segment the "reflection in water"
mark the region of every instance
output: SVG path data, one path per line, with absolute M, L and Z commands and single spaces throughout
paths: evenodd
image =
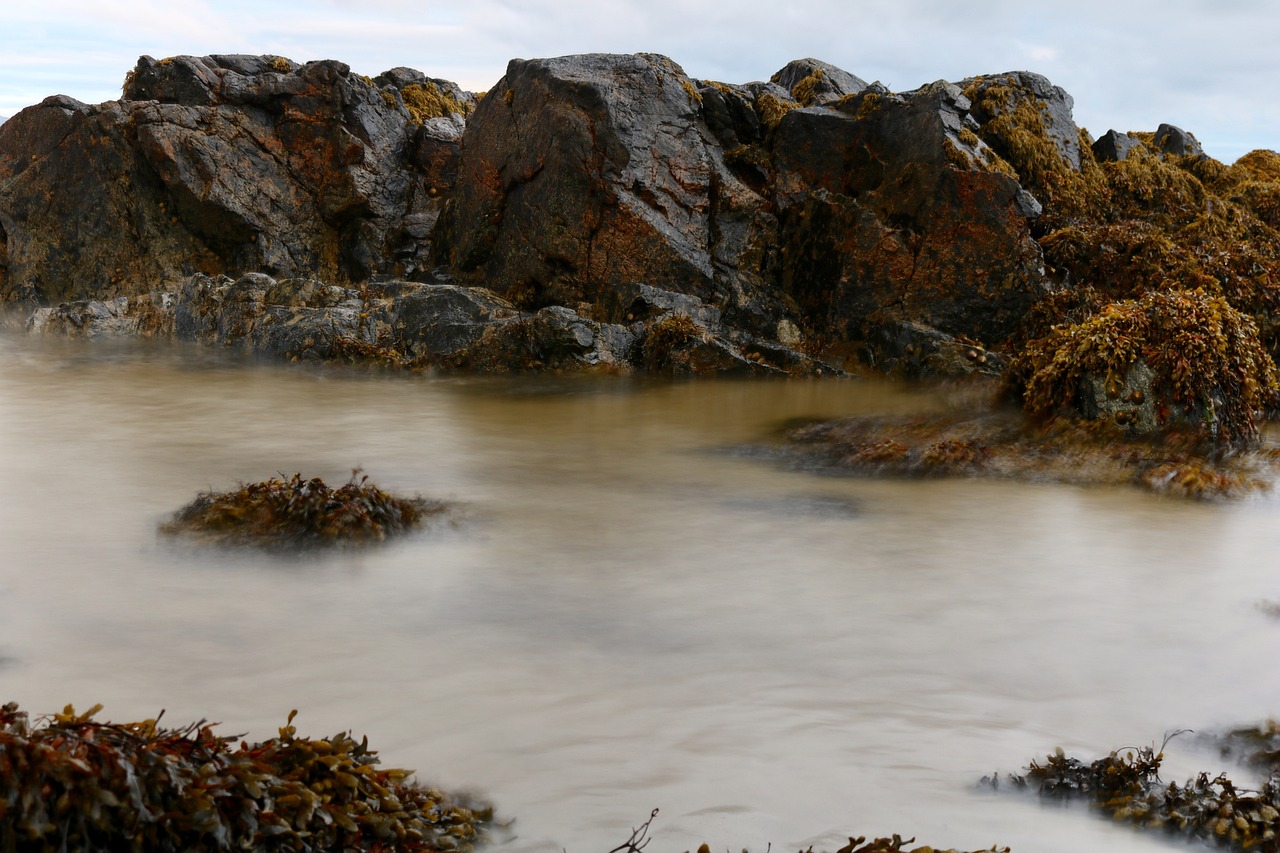
M 992 770 L 1012 771 L 1057 745 L 1089 757 L 1120 745 L 1158 741 L 1166 730 L 1254 722 L 1278 712 L 1280 687 L 1259 665 L 1280 653 L 1280 625 L 1254 603 L 1277 598 L 1275 497 L 1226 506 L 1182 504 L 1134 492 L 979 482 L 899 482 L 820 477 L 724 449 L 762 440 L 787 419 L 930 408 L 938 401 L 886 383 L 837 381 L 658 383 L 627 381 L 437 379 L 371 376 L 235 362 L 198 349 L 92 346 L 0 339 L 0 658 L 0 695 L 34 712 L 105 702 L 107 718 L 219 719 L 225 732 L 268 738 L 294 707 L 303 733 L 365 732 L 389 764 L 411 767 L 446 787 L 480 789 L 516 820 L 514 850 L 611 849 L 658 806 L 654 835 L 660 849 L 842 846 L 848 833 L 916 835 L 923 842 L 973 849 L 998 841 L 1018 849 L 1157 850 L 1158 842 L 1076 813 L 973 792 L 973 781 Z M 465 521 L 373 551 L 294 557 L 193 547 L 157 538 L 156 523 L 200 491 L 297 471 L 338 483 L 358 464 L 382 487 L 465 503 Z M 1189 755 L 1173 773 L 1218 769 L 1216 756 Z

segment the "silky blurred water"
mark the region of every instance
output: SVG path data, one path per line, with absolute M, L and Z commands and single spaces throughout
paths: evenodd
M 982 774 L 1014 771 L 1058 746 L 1088 758 L 1120 746 L 1158 743 L 1167 730 L 1252 723 L 1280 713 L 1280 621 L 1256 605 L 1280 598 L 1280 502 L 1272 495 L 1226 505 L 1183 503 L 1130 491 L 992 482 L 906 482 L 818 476 L 732 449 L 768 439 L 787 419 L 929 409 L 940 401 L 918 390 L 873 381 L 701 382 L 393 377 L 248 362 L 201 349 L 2 338 L 0 357 L 0 697 L 34 713 L 105 703 L 104 719 L 215 720 L 223 733 L 269 738 L 294 707 L 302 734 L 365 733 L 388 765 L 416 768 L 424 780 L 490 797 L 517 836 L 501 849 L 584 853 L 615 848 L 656 806 L 652 850 L 839 848 L 850 834 L 916 836 L 921 843 L 970 849 L 1008 843 L 1016 852 L 1161 850 L 1170 843 L 1023 796 L 976 792 Z M 298 557 L 194 547 L 158 537 L 157 524 L 200 491 L 297 472 L 341 483 L 357 465 L 383 488 L 451 500 L 466 507 L 459 521 L 375 550 Z M 1184 736 L 1169 746 L 1169 778 L 1231 768 Z

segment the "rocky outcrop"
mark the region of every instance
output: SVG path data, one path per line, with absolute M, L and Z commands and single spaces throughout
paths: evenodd
M 1044 290 L 1043 260 L 1027 226 L 1040 206 L 1009 174 L 997 168 L 998 157 L 977 138 L 969 102 L 954 85 L 942 83 L 897 96 L 814 59 L 791 63 L 766 84 L 735 86 L 694 82 L 664 57 L 592 55 L 546 60 L 517 60 L 469 121 L 456 189 L 437 228 L 437 257 L 467 283 L 485 283 L 522 306 L 583 305 L 603 318 L 616 320 L 614 289 L 629 283 L 649 283 L 696 297 L 722 311 L 729 324 L 777 339 L 785 327 L 805 338 L 833 342 L 869 339 L 881 324 L 908 321 L 992 346 L 1005 338 Z
M 1255 323 L 1242 326 L 1268 359 L 1280 351 L 1280 170 L 1264 152 L 1227 167 L 1205 156 L 1194 136 L 1172 126 L 1093 139 L 1074 123 L 1072 97 L 1040 75 L 1018 71 L 932 84 L 899 94 L 816 59 L 797 59 L 763 82 L 732 84 L 695 80 L 662 55 L 593 55 L 511 61 L 502 80 L 479 102 L 452 84 L 400 67 L 368 80 L 333 60 L 300 65 L 279 57 L 218 56 L 139 60 L 118 101 L 92 107 L 58 95 L 0 126 L 0 299 L 45 307 L 30 324 L 46 333 L 168 333 L 294 357 L 365 357 L 414 365 L 481 370 L 603 368 L 680 373 L 807 373 L 830 369 L 815 359 L 915 376 L 997 374 L 1055 328 L 1083 324 L 1112 304 L 1175 288 L 1219 295 Z M 1114 406 L 1087 404 L 1074 395 L 1085 416 L 1112 417 Z
M 177 281 L 193 272 L 317 277 L 336 283 L 360 282 L 377 273 L 413 274 L 420 269 L 442 195 L 453 184 L 457 145 L 474 100 L 452 84 L 399 68 L 372 80 L 352 74 L 346 65 L 331 60 L 300 65 L 279 57 L 184 56 L 158 61 L 144 56 L 126 80 L 121 100 L 92 107 L 58 95 L 24 111 L 0 127 L 0 232 L 8 248 L 0 263 L 0 298 L 47 303 L 72 298 L 136 294 Z
M 915 322 L 992 346 L 1013 333 L 1030 305 L 1045 294 L 1043 260 L 1028 224 L 1041 211 L 1038 202 L 997 165 L 999 158 L 978 138 L 968 99 L 954 85 L 940 82 L 901 96 L 870 88 L 832 109 L 792 109 L 782 118 L 773 137 L 776 211 L 780 221 L 778 278 L 782 289 L 800 305 L 808 322 L 835 339 L 874 339 L 875 330 L 887 323 Z

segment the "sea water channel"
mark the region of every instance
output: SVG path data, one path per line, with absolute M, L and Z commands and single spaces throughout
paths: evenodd
M 1280 599 L 1280 499 L 1274 493 L 1226 505 L 1182 502 L 1129 490 L 977 481 L 902 481 L 820 476 L 738 448 L 767 440 L 789 419 L 924 410 L 940 404 L 929 392 L 880 381 L 657 381 L 403 377 L 252 362 L 192 347 L 39 341 L 8 334 L 0 345 L 0 696 L 34 714 L 104 703 L 103 720 L 220 721 L 219 732 L 266 740 L 296 707 L 302 734 L 366 733 L 386 765 L 415 768 L 424 781 L 489 797 L 514 834 L 499 850 L 600 853 L 618 845 L 657 807 L 651 851 L 838 848 L 852 835 L 915 835 L 919 843 L 967 850 L 1009 844 L 1016 853 L 1187 849 L 1030 796 L 976 790 L 981 775 L 1016 771 L 1058 746 L 1084 759 L 1155 742 L 1172 729 L 1208 731 L 1280 715 L 1280 621 L 1258 603 Z M 299 472 L 338 484 L 358 465 L 382 488 L 458 502 L 459 521 L 361 552 L 292 556 L 173 543 L 156 526 L 199 492 Z M 1248 775 L 1186 735 L 1170 743 L 1165 776 L 1181 781 L 1201 770 Z

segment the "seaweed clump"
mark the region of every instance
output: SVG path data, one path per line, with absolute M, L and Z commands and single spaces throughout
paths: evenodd
M 1129 426 L 1147 417 L 1155 428 L 1188 427 L 1200 438 L 1230 444 L 1257 440 L 1259 413 L 1276 402 L 1277 386 L 1276 365 L 1259 341 L 1257 327 L 1251 318 L 1232 307 L 1225 298 L 1198 291 L 1150 292 L 1138 299 L 1115 302 L 1078 324 L 1055 327 L 1047 336 L 1029 343 L 1011 377 L 1012 388 L 1021 396 L 1023 408 L 1032 418 L 1042 422 L 1065 413 L 1111 414 L 1119 425 Z M 1129 408 L 1095 402 L 1091 413 L 1086 384 L 1091 380 L 1101 383 L 1106 399 L 1129 402 Z
M 358 543 L 384 540 L 388 536 L 403 533 L 447 509 L 442 503 L 391 495 L 375 486 L 355 468 L 348 483 L 332 489 L 319 478 L 304 479 L 296 472 L 291 478 L 275 477 L 262 482 L 241 485 L 237 490 L 224 493 L 204 492 L 160 528 L 169 534 L 186 534 L 221 543 L 299 546 L 345 542 Z
M 1060 800 L 1085 799 L 1115 820 L 1127 822 L 1141 828 L 1156 829 L 1241 850 L 1280 851 L 1280 783 L 1273 776 L 1257 792 L 1237 787 L 1223 772 L 1212 778 L 1204 771 L 1184 784 L 1166 783 L 1158 776 L 1164 753 L 1151 747 L 1112 752 L 1109 756 L 1086 763 L 1057 751 L 1042 763 L 1032 762 L 1025 775 L 1009 775 L 1008 780 L 1017 788 L 1034 788 L 1041 797 Z M 993 788 L 999 785 L 998 775 L 982 780 Z
M 93 720 L 101 705 L 78 715 L 71 706 L 34 724 L 13 702 L 0 707 L 0 839 L 6 852 L 41 853 L 69 850 L 123 850 L 148 851 L 233 850 L 278 851 L 316 850 L 429 852 L 471 850 L 492 820 L 491 807 L 410 782 L 411 771 L 380 767 L 377 753 L 345 733 L 317 740 L 297 736 L 292 712 L 276 738 L 253 744 L 213 734 L 212 725 L 202 721 L 171 730 L 159 727 L 157 719 L 118 724 Z
M 679 314 L 671 314 L 652 321 L 645 328 L 640 352 L 641 362 L 647 370 L 654 371 L 669 369 L 678 358 L 680 353 L 702 341 L 704 331 L 689 315 Z

